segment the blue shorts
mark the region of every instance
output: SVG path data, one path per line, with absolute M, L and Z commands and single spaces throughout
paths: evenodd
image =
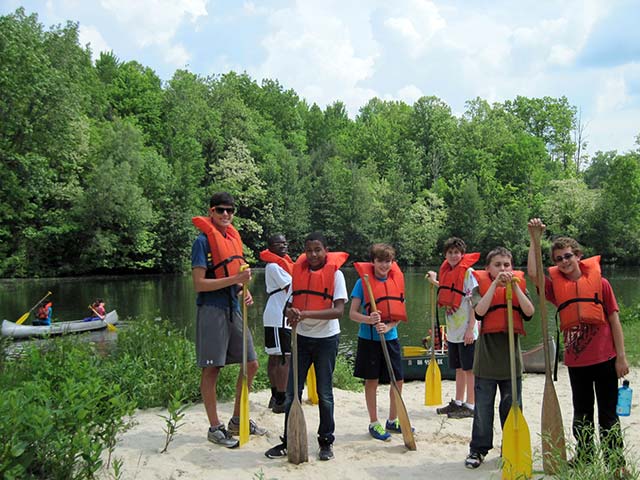
M 382 383 L 389 383 L 390 379 L 386 363 L 380 341 L 370 340 L 359 337 L 354 372 L 354 376 L 363 379 L 377 379 Z M 398 339 L 386 341 L 387 348 L 395 377 L 398 381 L 403 380 L 403 372 L 401 358 L 401 347 Z

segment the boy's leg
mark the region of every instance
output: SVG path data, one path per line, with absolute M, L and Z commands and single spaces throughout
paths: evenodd
M 624 447 L 620 423 L 616 411 L 618 382 L 615 367 L 615 358 L 594 366 L 598 371 L 595 377 L 595 392 L 598 405 L 598 419 L 601 442 L 604 448 L 605 461 L 615 466 L 624 466 Z
M 377 412 L 377 395 L 378 379 L 365 379 L 365 399 L 366 405 L 370 420 L 370 424 L 378 421 Z
M 478 453 L 485 456 L 492 447 L 493 433 L 494 409 L 495 398 L 498 382 L 492 379 L 478 378 L 475 379 L 475 396 L 476 402 L 474 412 L 472 431 L 472 436 L 470 444 L 470 453 Z
M 316 372 L 319 403 L 320 420 L 318 430 L 318 441 L 321 446 L 333 444 L 335 427 L 334 416 L 334 407 L 333 388 L 332 383 L 338 349 L 339 339 L 339 335 L 338 334 L 327 338 L 313 338 L 299 337 L 299 345 L 301 343 L 300 338 L 304 338 L 304 342 L 311 345 L 312 359 Z
M 590 459 L 594 450 L 594 435 L 595 431 L 594 420 L 594 407 L 593 366 L 585 367 L 570 367 L 568 368 L 572 394 L 572 399 L 574 412 L 572 430 L 577 443 L 576 446 L 576 455 L 585 459 Z
M 511 379 L 503 380 L 498 382 L 501 397 L 499 405 L 499 413 L 501 425 L 501 428 L 503 428 L 513 403 L 512 392 L 512 388 Z M 518 405 L 522 411 L 522 377 L 516 377 L 516 388 L 518 396 Z
M 217 414 L 217 380 L 220 370 L 226 363 L 226 354 L 230 338 L 230 323 L 228 319 L 228 310 L 209 305 L 199 305 L 196 311 L 196 355 L 198 367 L 202 368 L 200 390 L 211 427 L 216 427 L 221 423 Z
M 220 371 L 220 367 L 202 368 L 200 388 L 205 410 L 211 427 L 215 427 L 221 424 L 217 414 L 217 396 L 216 392 L 217 384 L 217 379 Z
M 466 402 L 470 405 L 475 405 L 475 377 L 472 370 L 463 370 L 467 396 Z
M 403 375 L 401 347 L 400 343 L 398 339 L 394 339 L 386 342 L 389 355 L 397 386 L 400 393 L 402 392 L 404 375 Z M 390 387 L 390 401 L 389 420 L 395 420 L 397 417 L 397 408 L 395 396 Z M 386 362 L 383 357 L 381 360 L 382 365 L 381 378 L 385 381 L 390 381 Z
M 473 364 L 475 348 L 475 343 L 467 345 L 462 344 L 460 347 L 460 363 L 462 371 L 463 385 L 462 390 L 463 388 L 462 396 L 463 394 L 466 387 L 466 402 L 471 406 L 473 406 L 475 402 L 474 383 Z M 464 395 L 459 399 L 464 400 Z M 456 381 L 457 379 L 457 371 L 456 373 Z

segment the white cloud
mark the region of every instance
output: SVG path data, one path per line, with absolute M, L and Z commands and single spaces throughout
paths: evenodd
M 189 19 L 194 23 L 199 17 L 207 15 L 206 0 L 101 0 L 101 6 L 117 19 L 121 23 L 128 26 L 137 44 L 142 47 L 153 45 L 167 46 L 174 37 L 181 24 L 185 19 Z
M 376 93 L 373 89 L 360 86 L 361 82 L 372 76 L 378 54 L 378 47 L 371 34 L 369 20 L 366 9 L 338 2 L 300 1 L 293 7 L 277 11 L 268 16 L 272 30 L 262 41 L 267 56 L 261 64 L 253 68 L 251 74 L 260 78 L 277 78 L 283 83 L 294 88 L 302 97 L 317 103 L 322 107 L 338 99 L 344 101 L 352 115 Z
M 260 16 L 264 15 L 268 13 L 268 9 L 264 7 L 258 6 L 252 1 L 248 1 L 243 4 L 242 9 L 245 14 L 249 16 Z
M 79 42 L 83 47 L 87 44 L 90 44 L 91 54 L 93 60 L 95 61 L 100 56 L 100 52 L 107 52 L 111 50 L 108 44 L 98 29 L 93 26 L 80 25 L 79 30 Z
M 164 55 L 164 59 L 166 62 L 176 66 L 178 68 L 185 68 L 189 61 L 191 57 L 189 53 L 182 44 L 177 44 L 166 49 Z
M 431 41 L 436 34 L 446 28 L 447 24 L 445 20 L 441 15 L 438 8 L 433 2 L 425 0 L 408 0 L 410 1 L 391 4 L 390 10 L 392 11 L 391 15 L 384 23 L 389 29 L 397 33 L 404 40 L 406 48 L 412 58 L 416 58 L 422 55 L 429 47 Z
M 596 111 L 599 113 L 604 113 L 621 109 L 628 101 L 630 97 L 628 95 L 625 81 L 621 74 L 615 74 L 605 79 L 596 100 Z
M 397 98 L 409 104 L 412 104 L 424 95 L 422 91 L 417 87 L 412 84 L 411 85 L 407 85 L 401 88 L 397 93 Z

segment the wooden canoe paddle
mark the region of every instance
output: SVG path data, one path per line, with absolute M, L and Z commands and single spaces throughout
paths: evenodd
M 545 365 L 545 381 L 541 417 L 541 433 L 544 474 L 552 475 L 558 472 L 559 460 L 566 461 L 566 449 L 563 425 L 562 415 L 551 372 L 551 355 L 549 345 L 549 337 L 545 293 L 545 281 L 541 247 L 541 229 L 535 229 L 532 234 L 536 265 L 536 283 L 538 288 L 540 303 L 540 314 L 542 330 Z
M 298 388 L 298 361 L 297 338 L 297 325 L 292 327 L 292 355 L 293 377 L 293 399 L 288 416 L 286 432 L 287 438 L 287 457 L 289 462 L 297 465 L 308 461 L 308 451 L 307 428 L 303 410 L 300 402 Z
M 248 327 L 247 304 L 244 302 L 247 297 L 247 283 L 245 282 L 242 287 L 243 296 L 242 301 L 243 323 L 243 340 L 242 363 L 242 383 L 240 407 L 239 444 L 241 446 L 245 444 L 249 439 L 250 433 L 249 395 L 248 386 L 247 359 L 248 351 Z M 240 271 L 246 270 L 249 266 L 245 264 L 240 267 Z
M 503 428 L 502 455 L 502 480 L 528 479 L 532 477 L 532 454 L 529 428 L 518 403 L 514 330 L 513 322 L 512 285 L 510 281 L 506 286 L 508 324 L 510 368 L 511 372 L 512 402 L 511 407 Z
M 435 328 L 436 306 L 437 298 L 435 285 L 430 283 L 430 298 L 431 320 L 431 355 L 428 367 L 425 374 L 425 406 L 442 405 L 442 393 L 441 372 L 436 360 L 435 353 L 435 343 L 436 335 Z
M 394 397 L 399 421 L 404 443 L 408 450 L 416 451 L 416 444 L 407 410 L 401 395 L 393 370 L 384 335 L 379 335 L 382 349 L 389 375 L 391 386 L 391 390 Z M 368 294 L 370 307 L 372 312 L 377 311 L 374 295 L 370 284 L 368 275 L 364 275 L 364 280 Z

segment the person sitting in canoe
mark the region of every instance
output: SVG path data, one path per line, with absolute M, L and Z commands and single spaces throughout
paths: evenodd
M 35 318 L 32 323 L 32 325 L 37 326 L 47 326 L 51 325 L 52 311 L 52 302 L 46 300 L 42 301 L 35 314 Z
M 99 320 L 103 320 L 106 316 L 106 312 L 104 300 L 102 298 L 98 298 L 88 307 L 91 313 L 91 315 L 83 319 L 83 321 L 87 322 Z

